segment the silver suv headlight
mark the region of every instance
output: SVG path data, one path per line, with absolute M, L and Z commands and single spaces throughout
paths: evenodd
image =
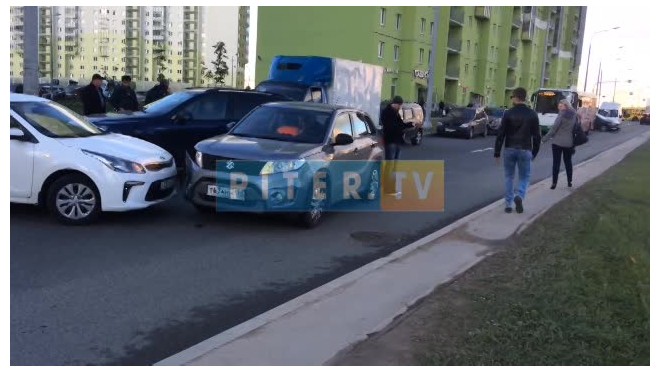
M 198 151 L 196 151 L 195 156 L 195 162 L 200 168 L 203 167 L 203 156 L 202 152 Z
M 272 174 L 279 173 L 284 173 L 297 170 L 301 168 L 305 163 L 305 159 L 297 159 L 299 160 L 283 161 L 269 161 L 265 164 L 260 173 L 262 175 Z

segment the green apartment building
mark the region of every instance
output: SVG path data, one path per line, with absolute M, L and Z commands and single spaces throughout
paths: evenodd
M 129 75 L 139 84 L 150 87 L 160 74 L 176 83 L 196 86 L 206 84 L 202 75 L 202 61 L 209 67 L 215 56 L 212 52 L 212 45 L 219 40 L 225 42 L 231 74 L 226 81 L 240 87 L 244 86 L 244 67 L 247 62 L 248 50 L 249 7 L 145 6 L 39 6 L 39 25 L 25 25 L 23 17 L 24 7 L 14 6 L 10 9 L 10 78 L 14 81 L 22 81 L 24 38 L 25 28 L 38 27 L 39 72 L 43 83 L 57 78 L 62 84 L 69 80 L 87 82 L 95 72 L 118 81 L 122 75 Z
M 541 87 L 566 87 L 576 86 L 587 7 L 492 7 L 486 6 L 440 7 L 439 23 L 435 25 L 433 8 L 428 6 L 410 7 L 260 7 L 257 38 L 256 83 L 266 79 L 272 57 L 276 55 L 314 55 L 341 58 L 384 66 L 382 99 L 389 99 L 394 95 L 401 95 L 407 101 L 425 101 L 433 31 L 438 31 L 436 50 L 433 101 L 464 105 L 470 103 L 495 106 L 508 105 L 511 90 L 521 85 L 531 92 Z

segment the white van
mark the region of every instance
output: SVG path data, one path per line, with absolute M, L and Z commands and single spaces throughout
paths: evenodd
M 598 112 L 599 115 L 610 118 L 619 120 L 622 116 L 622 109 L 620 104 L 613 102 L 603 102 L 600 106 Z

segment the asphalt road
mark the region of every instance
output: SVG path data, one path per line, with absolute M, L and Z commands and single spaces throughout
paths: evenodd
M 11 365 L 152 364 L 393 251 L 398 248 L 502 197 L 503 189 L 503 169 L 494 165 L 493 156 L 494 137 L 470 139 L 426 137 L 421 147 L 405 147 L 402 153 L 403 159 L 445 159 L 446 212 L 331 213 L 316 230 L 302 230 L 281 216 L 227 213 L 216 215 L 200 214 L 180 197 L 147 210 L 121 214 L 107 214 L 96 225 L 81 227 L 62 227 L 39 209 L 20 205 L 11 205 Z M 592 133 L 589 143 L 578 148 L 574 161 L 581 162 L 632 137 L 648 131 L 649 127 L 630 124 L 617 133 Z M 532 181 L 536 182 L 551 175 L 551 148 L 545 143 L 532 168 Z M 566 187 L 565 179 L 560 179 L 559 187 Z

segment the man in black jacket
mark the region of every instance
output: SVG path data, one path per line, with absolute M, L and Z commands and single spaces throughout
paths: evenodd
M 145 104 L 149 104 L 156 101 L 161 99 L 169 95 L 169 81 L 166 79 L 161 79 L 158 85 L 156 85 L 147 92 L 145 100 Z
M 80 95 L 83 106 L 83 115 L 87 116 L 93 114 L 106 113 L 106 102 L 100 87 L 104 78 L 98 74 L 94 74 L 92 78 L 92 82 L 88 85 L 80 90 Z
M 121 82 L 121 86 L 115 89 L 110 100 L 115 110 L 119 111 L 123 110 L 132 111 L 137 111 L 139 107 L 136 95 L 131 86 L 131 77 L 127 75 L 122 76 Z
M 523 213 L 523 202 L 529 182 L 531 173 L 531 162 L 536 156 L 540 148 L 541 139 L 538 116 L 536 112 L 524 104 L 527 92 L 524 88 L 519 87 L 513 90 L 511 98 L 514 107 L 504 112 L 494 148 L 494 155 L 497 165 L 500 161 L 501 149 L 504 143 L 505 197 L 505 212 L 511 213 L 514 202 L 518 213 Z M 517 166 L 519 180 L 516 194 L 514 198 L 513 181 Z
M 405 129 L 413 126 L 413 123 L 404 123 L 399 113 L 403 101 L 400 96 L 395 96 L 391 103 L 381 112 L 381 120 L 383 128 L 383 136 L 385 147 L 385 160 L 398 160 L 400 153 L 400 145 L 404 143 L 403 135 Z

